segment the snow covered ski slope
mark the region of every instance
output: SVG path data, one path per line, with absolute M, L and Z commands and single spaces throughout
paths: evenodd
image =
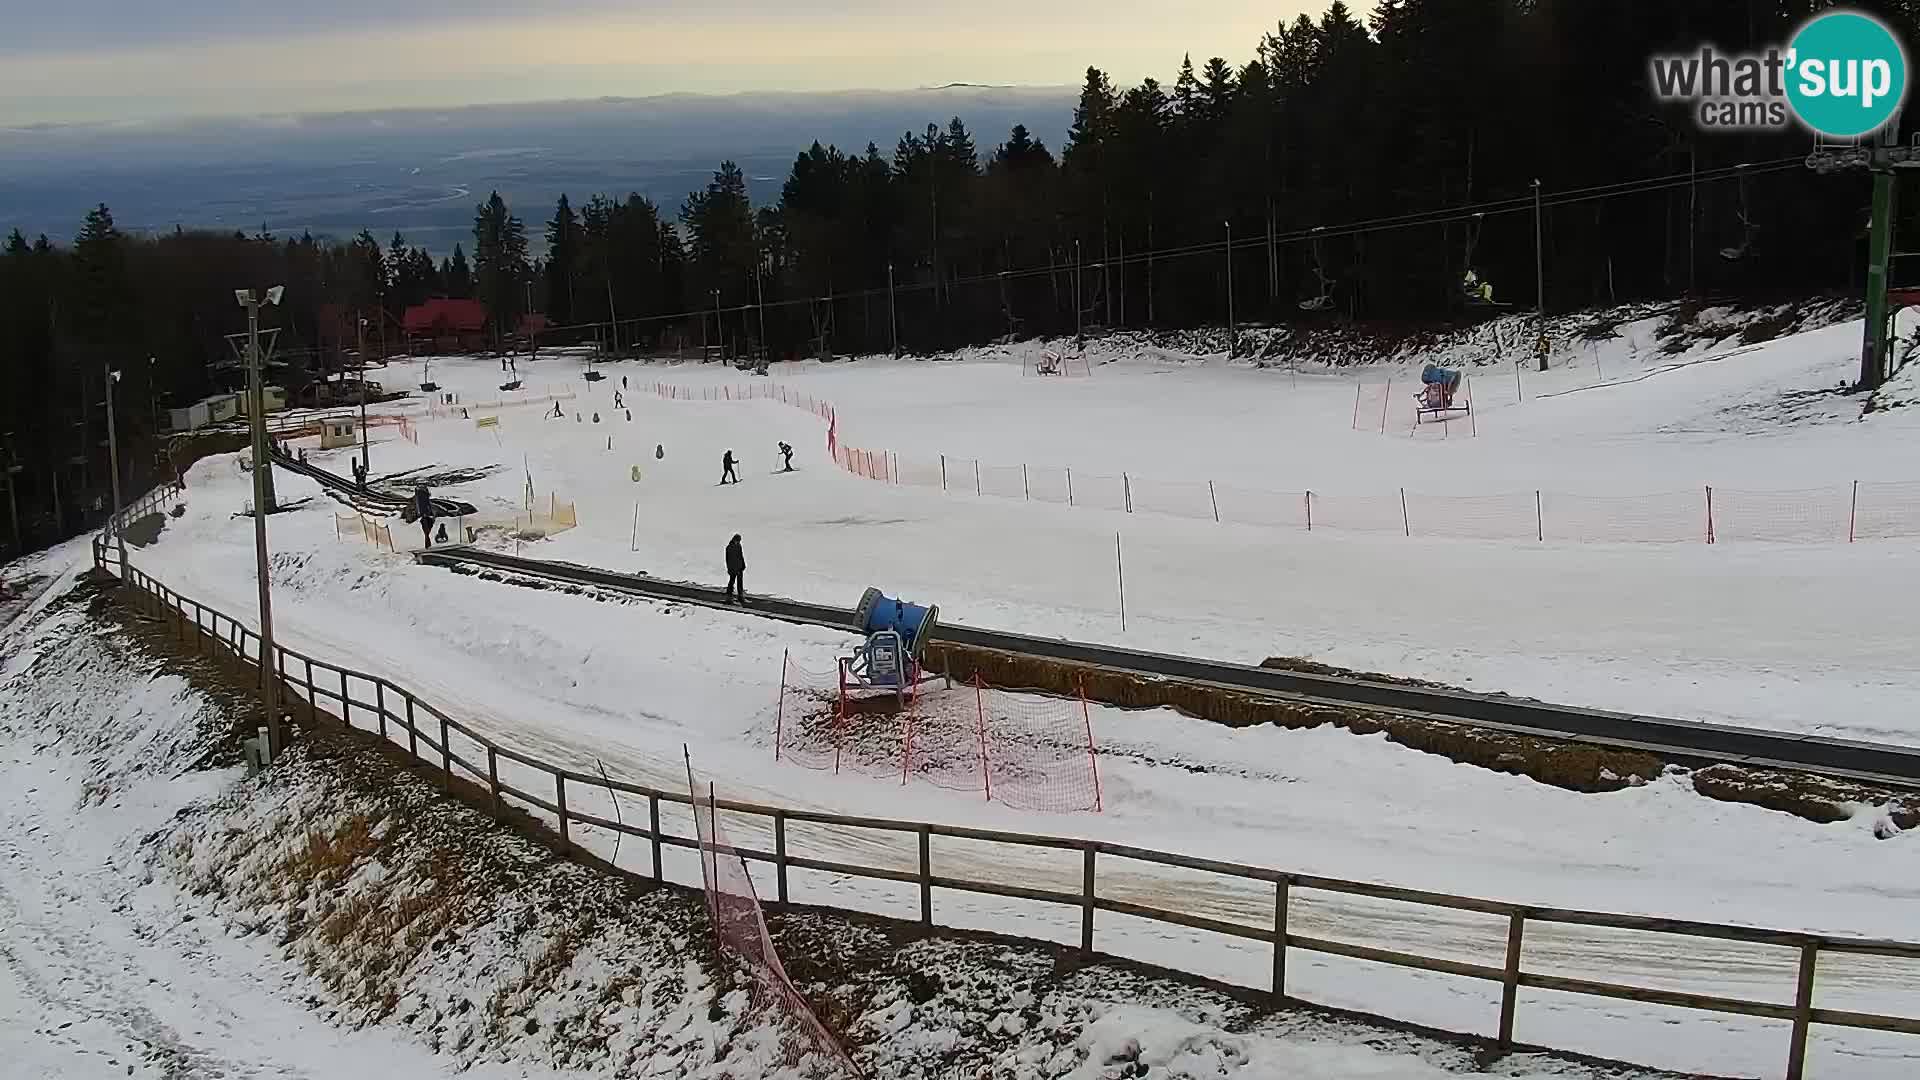
M 1920 620 L 1892 587 L 1920 569 L 1912 544 L 1634 544 L 1441 540 L 1392 534 L 1291 530 L 977 496 L 860 479 L 832 465 L 818 416 L 768 401 L 666 401 L 647 388 L 742 386 L 745 376 L 691 366 L 612 364 L 591 384 L 575 356 L 521 362 L 529 387 L 572 387 L 559 419 L 529 406 L 418 420 L 419 444 L 376 435 L 373 473 L 477 504 L 483 521 L 509 522 L 526 501 L 572 503 L 579 524 L 527 548 L 542 557 L 718 582 L 726 538 L 744 535 L 747 587 L 847 606 L 872 584 L 970 623 L 1252 661 L 1282 654 L 1584 704 L 1910 742 L 1920 738 L 1913 656 Z M 396 679 L 505 742 L 639 782 L 672 782 L 684 742 L 734 796 L 847 811 L 1084 835 L 1319 873 L 1535 903 L 1900 937 L 1919 881 L 1899 839 L 1875 841 L 1876 811 L 1827 827 L 1755 808 L 1708 802 L 1675 777 L 1605 796 L 1578 795 L 1334 731 L 1229 730 L 1172 715 L 1094 710 L 1107 812 L 1036 820 L 965 794 L 808 772 L 773 761 L 770 731 L 783 651 L 817 672 L 850 643 L 835 633 L 668 605 L 602 603 L 451 575 L 334 535 L 336 504 L 283 473 L 282 497 L 315 501 L 272 520 L 278 631 L 290 644 Z M 776 368 L 775 382 L 834 403 L 838 440 L 907 455 L 1071 464 L 1090 473 L 1212 476 L 1235 486 L 1369 492 L 1415 484 L 1435 495 L 1541 487 L 1607 496 L 1712 483 L 1763 491 L 1824 482 L 1852 461 L 1883 462 L 1865 481 L 1901 480 L 1897 448 L 1920 419 L 1902 410 L 1860 421 L 1854 400 L 1815 396 L 1786 423 L 1760 424 L 1751 412 L 1843 378 L 1850 341 L 1843 327 L 1556 398 L 1533 376 L 1524 402 L 1482 406 L 1477 437 L 1386 437 L 1352 428 L 1353 378 L 1198 365 L 1096 364 L 1091 379 L 1023 379 L 1018 359 Z M 1626 1006 L 1600 1014 L 1544 995 L 1524 1039 L 1696 1068 L 1755 1075 L 1777 1069 L 1778 1025 Z M 247 486 L 230 458 L 195 467 L 186 514 L 133 560 L 178 590 L 239 614 L 251 609 L 250 528 L 233 518 Z M 1468 1030 L 1486 1028 L 1488 990 L 1328 958 L 1300 972 L 1303 996 Z M 1567 944 L 1568 968 L 1769 996 L 1791 995 L 1791 961 L 1689 954 L 1621 956 L 1618 941 Z M 1266 959 L 1115 917 L 1116 950 L 1257 985 Z M 1910 1076 L 1920 1048 L 1898 1036 L 1820 1036 L 1818 1054 L 1845 1056 L 1859 1076 Z M 1072 919 L 1023 905 L 956 902 L 955 921 L 1070 941 Z M 436 359 L 433 377 L 470 403 L 499 400 L 497 361 Z M 820 876 L 796 882 L 796 892 L 904 914 L 912 896 Z M 1874 969 L 1841 978 L 1856 1006 L 1901 1012 L 1911 975 Z M 1460 921 L 1399 928 L 1485 962 L 1501 930 Z M 1207 882 L 1143 879 L 1139 884 L 1226 914 L 1263 902 Z M 884 862 L 901 854 L 846 836 L 849 861 Z M 1114 535 L 1125 557 L 1128 629 L 1119 630 Z M 723 451 L 743 459 L 741 485 L 718 486 Z M 959 851 L 948 856 L 978 875 L 1013 871 Z M 309 450 L 309 458 L 345 475 L 348 453 Z M 797 472 L 775 472 L 780 441 L 795 445 Z M 505 531 L 487 530 L 480 542 L 514 546 Z M 403 553 L 419 534 L 394 523 Z

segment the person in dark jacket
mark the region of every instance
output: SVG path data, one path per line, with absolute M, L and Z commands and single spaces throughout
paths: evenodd
M 735 471 L 736 460 L 730 449 L 723 454 L 723 473 L 721 484 L 734 483 L 739 483 L 739 479 Z
M 727 596 L 727 603 L 745 603 L 743 576 L 746 565 L 740 535 L 735 534 L 725 549 L 725 560 L 728 573 Z
M 778 443 L 778 449 L 783 458 L 783 472 L 791 472 L 795 470 L 792 464 L 793 447 L 789 444 L 783 441 Z
M 432 529 L 434 522 L 434 508 L 428 488 L 424 484 L 416 487 L 413 506 L 417 519 L 423 530 L 423 547 L 432 547 Z

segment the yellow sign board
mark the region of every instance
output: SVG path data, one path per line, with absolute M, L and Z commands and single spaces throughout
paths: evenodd
M 501 422 L 499 416 L 488 416 L 479 418 L 475 420 L 475 427 L 478 429 L 497 428 Z

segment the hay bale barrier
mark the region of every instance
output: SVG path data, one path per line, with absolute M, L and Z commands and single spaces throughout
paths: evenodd
M 1161 678 L 1061 661 L 935 641 L 927 646 L 926 669 L 964 682 L 978 676 L 991 685 L 1071 697 L 1083 692 L 1089 701 L 1124 709 L 1170 708 L 1187 716 L 1241 728 L 1269 724 L 1300 730 L 1332 723 L 1360 735 L 1383 733 L 1393 742 L 1462 763 L 1529 778 L 1571 790 L 1590 793 L 1614 791 L 1649 781 L 1663 772 L 1667 764 L 1653 754 L 1483 730 L 1472 726 L 1353 707 L 1315 704 L 1279 699 L 1210 684 Z

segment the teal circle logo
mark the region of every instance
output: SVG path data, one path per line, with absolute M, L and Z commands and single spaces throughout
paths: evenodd
M 1851 138 L 1875 132 L 1888 122 L 1900 106 L 1906 90 L 1907 64 L 1904 48 L 1886 24 L 1869 15 L 1851 11 L 1835 11 L 1818 16 L 1803 24 L 1790 43 L 1786 92 L 1790 107 L 1806 126 L 1821 134 L 1838 138 Z

